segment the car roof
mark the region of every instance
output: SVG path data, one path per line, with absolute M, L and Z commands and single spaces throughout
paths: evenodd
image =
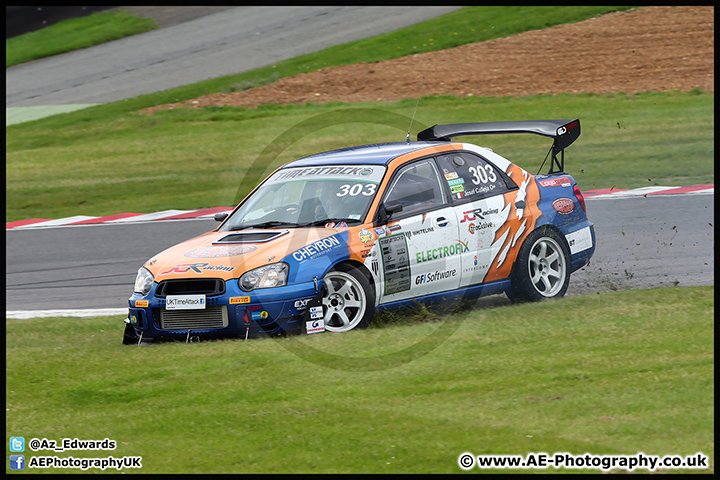
M 293 161 L 281 168 L 343 164 L 385 165 L 398 156 L 417 151 L 431 147 L 436 147 L 441 143 L 446 142 L 436 142 L 413 141 L 409 142 L 402 142 L 373 144 L 339 149 L 316 154 Z

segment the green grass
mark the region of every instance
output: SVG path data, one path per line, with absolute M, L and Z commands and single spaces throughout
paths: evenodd
M 76 215 L 101 216 L 127 211 L 140 213 L 172 209 L 189 209 L 233 205 L 272 168 L 299 157 L 334 148 L 387 141 L 403 141 L 415 106 L 414 99 L 388 103 L 267 106 L 254 109 L 235 107 L 162 111 L 150 116 L 133 113 L 117 113 L 102 120 L 91 118 L 96 114 L 77 112 L 6 129 L 6 222 L 28 218 L 60 218 Z M 566 170 L 576 178 L 582 190 L 660 185 L 679 186 L 714 182 L 714 95 L 701 92 L 628 95 L 572 95 L 488 98 L 425 97 L 421 101 L 412 131 L 437 123 L 554 118 L 581 118 L 582 135 L 566 152 Z M 465 138 L 489 147 L 536 174 L 551 143 L 547 138 L 530 135 L 509 135 Z M 326 119 L 342 108 L 346 113 L 332 117 L 337 125 L 317 130 L 287 148 L 270 164 L 258 161 L 262 152 L 281 135 L 301 122 L 316 122 L 318 127 L 328 125 Z M 77 119 L 69 124 L 59 118 L 68 116 Z M 390 116 L 389 125 L 381 125 Z
M 63 457 L 142 456 L 143 473 L 458 473 L 457 457 L 466 450 L 476 455 L 533 453 L 691 455 L 700 452 L 710 456 L 711 472 L 714 466 L 714 286 L 603 293 L 535 304 L 511 305 L 501 296 L 482 299 L 478 307 L 445 317 L 431 308 L 424 313 L 385 315 L 366 331 L 275 339 L 231 340 L 193 344 L 171 343 L 142 347 L 121 345 L 122 318 L 113 317 L 86 319 L 62 318 L 6 321 L 6 437 L 113 439 L 119 447 L 112 452 L 26 452 L 26 456 L 45 454 Z M 438 335 L 441 341 L 419 356 L 415 347 Z
M 14 65 L 95 45 L 148 31 L 158 27 L 153 20 L 130 14 L 124 10 L 116 11 L 109 11 L 97 12 L 85 17 L 68 19 L 48 27 L 11 38 L 6 40 L 6 68 Z

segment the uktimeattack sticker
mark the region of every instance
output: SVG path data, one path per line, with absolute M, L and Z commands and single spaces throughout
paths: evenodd
M 165 308 L 168 310 L 182 310 L 205 309 L 206 305 L 206 298 L 204 294 L 188 294 L 186 295 L 167 295 Z

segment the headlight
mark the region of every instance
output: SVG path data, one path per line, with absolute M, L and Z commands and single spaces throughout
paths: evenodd
M 149 270 L 142 266 L 138 271 L 135 282 L 134 288 L 134 292 L 141 293 L 143 296 L 148 294 L 152 286 L 154 279 L 152 274 Z
M 266 288 L 270 288 L 287 285 L 288 265 L 284 263 L 276 263 L 257 268 L 247 272 L 240 277 L 239 285 L 242 290 L 247 291 L 251 291 L 255 289 Z

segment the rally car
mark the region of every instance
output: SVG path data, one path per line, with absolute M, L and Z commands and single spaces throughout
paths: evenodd
M 580 136 L 580 121 L 576 119 L 474 123 L 436 125 L 420 132 L 414 141 L 359 146 L 320 153 L 288 163 L 272 173 L 230 213 L 215 218 L 222 223 L 216 229 L 168 249 L 148 260 L 138 271 L 126 321 L 125 343 L 138 343 L 145 339 L 173 338 L 186 340 L 228 336 L 246 337 L 296 331 L 304 333 L 343 332 L 367 327 L 376 311 L 422 300 L 440 300 L 460 295 L 482 296 L 505 293 L 513 302 L 562 297 L 567 291 L 570 274 L 587 264 L 595 251 L 595 232 L 586 215 L 585 201 L 573 177 L 564 172 L 565 149 Z M 486 147 L 451 140 L 462 135 L 532 133 L 553 138 L 548 173 L 534 176 Z

